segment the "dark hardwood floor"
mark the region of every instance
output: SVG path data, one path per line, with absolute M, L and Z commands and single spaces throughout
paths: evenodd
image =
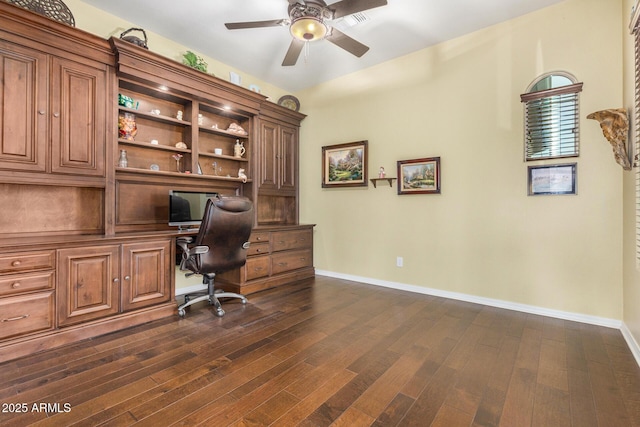
M 170 318 L 12 361 L 0 365 L 0 425 L 85 426 L 169 425 L 252 426 L 397 426 L 640 426 L 640 370 L 621 334 L 617 330 L 322 277 L 252 295 L 246 307 L 233 300 L 223 304 L 228 314 L 221 319 L 214 316 L 210 306 L 194 306 L 184 319 Z

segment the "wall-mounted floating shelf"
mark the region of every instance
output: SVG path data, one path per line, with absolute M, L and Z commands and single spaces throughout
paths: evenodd
M 392 178 L 371 178 L 370 180 L 375 188 L 377 188 L 377 182 L 380 181 L 386 181 L 388 182 L 390 187 L 394 186 L 393 185 L 393 180 L 397 179 L 394 177 L 390 177 Z

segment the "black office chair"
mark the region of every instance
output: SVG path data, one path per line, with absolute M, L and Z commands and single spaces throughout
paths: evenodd
M 193 237 L 179 237 L 176 242 L 183 252 L 180 269 L 190 271 L 187 276 L 197 274 L 203 276 L 203 283 L 207 285 L 207 294 L 186 294 L 184 303 L 178 307 L 178 313 L 181 317 L 185 317 L 185 308 L 200 301 L 208 300 L 210 305 L 215 305 L 215 314 L 220 317 L 224 316 L 224 312 L 218 298 L 240 298 L 244 305 L 247 301 L 246 297 L 240 294 L 216 291 L 214 285 L 214 277 L 218 273 L 237 268 L 245 264 L 254 217 L 253 205 L 251 201 L 245 197 L 227 196 L 217 196 L 208 199 L 199 231 L 194 241 Z

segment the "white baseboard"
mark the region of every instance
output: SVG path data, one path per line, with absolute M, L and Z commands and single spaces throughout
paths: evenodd
M 640 347 L 628 328 L 624 322 L 623 322 L 620 329 L 631 351 L 634 356 L 637 363 L 640 367 Z
M 345 274 L 316 269 L 316 275 L 331 277 L 406 291 L 435 296 L 490 306 L 500 308 L 522 312 L 590 324 L 617 329 L 621 329 L 622 322 L 618 320 L 580 314 L 555 310 L 534 306 L 487 298 L 471 295 L 412 285 L 386 281 L 364 277 Z

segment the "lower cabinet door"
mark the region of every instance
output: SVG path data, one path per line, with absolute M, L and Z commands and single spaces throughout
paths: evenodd
M 103 246 L 82 247 L 58 250 L 58 286 L 57 290 L 58 306 L 58 326 L 65 326 L 100 318 L 118 313 L 119 309 L 120 282 L 119 275 L 119 245 L 107 245 Z
M 171 240 L 161 240 L 130 244 L 123 244 L 122 249 L 122 301 L 123 311 L 141 308 L 171 300 Z
M 0 299 L 0 335 L 0 339 L 8 338 L 51 329 L 54 327 L 54 295 L 53 291 L 8 297 Z

